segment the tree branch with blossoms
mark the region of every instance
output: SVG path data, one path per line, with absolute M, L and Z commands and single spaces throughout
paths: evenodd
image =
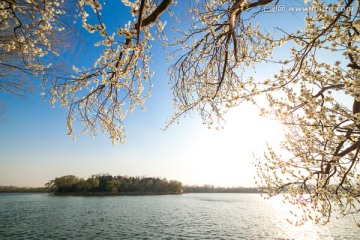
M 52 104 L 59 98 L 63 106 L 69 107 L 69 113 L 67 119 L 67 126 L 69 130 L 69 135 L 74 136 L 73 122 L 77 117 L 84 125 L 83 133 L 88 132 L 93 136 L 98 132 L 98 126 L 101 130 L 109 133 L 113 143 L 120 142 L 125 143 L 126 134 L 123 119 L 129 114 L 138 106 L 142 107 L 151 90 L 149 64 L 151 57 L 150 53 L 152 36 L 150 32 L 150 28 L 171 5 L 172 0 L 164 0 L 158 5 L 146 0 L 131 2 L 124 1 L 124 4 L 131 8 L 132 15 L 137 18 L 133 23 L 129 22 L 124 28 L 118 28 L 117 35 L 112 34 L 108 34 L 105 26 L 102 21 L 100 12 L 102 7 L 100 3 L 96 0 L 84 2 L 82 6 L 82 17 L 83 27 L 91 32 L 98 32 L 105 39 L 95 45 L 100 45 L 104 48 L 103 52 L 95 63 L 93 68 L 82 70 L 75 67 L 72 69 L 78 74 L 67 77 L 59 77 L 49 76 L 54 85 L 51 90 L 52 96 Z M 92 25 L 87 23 L 88 16 L 83 6 L 90 6 L 94 11 L 98 20 L 98 24 Z M 84 89 L 89 89 L 87 94 L 82 95 L 76 94 Z M 143 93 L 147 82 L 150 87 L 145 95 Z M 140 39 L 142 34 L 144 38 Z
M 360 210 L 358 206 L 359 200 L 360 180 L 357 168 L 359 162 L 360 136 L 358 129 L 359 121 L 359 99 L 358 88 L 360 73 L 356 66 L 359 64 L 359 50 L 358 29 L 360 29 L 358 10 L 354 6 L 354 1 L 338 1 L 339 6 L 343 6 L 342 11 L 309 13 L 305 19 L 307 25 L 302 34 L 289 34 L 286 41 L 293 41 L 296 45 L 292 50 L 293 59 L 285 62 L 294 64 L 290 67 L 281 71 L 271 85 L 281 91 L 281 98 L 276 98 L 271 94 L 267 94 L 271 109 L 263 110 L 286 124 L 286 140 L 282 142 L 281 147 L 288 157 L 284 157 L 270 147 L 262 160 L 258 158 L 258 166 L 259 185 L 266 185 L 270 195 L 280 194 L 285 188 L 287 193 L 286 198 L 291 202 L 302 206 L 305 215 L 294 224 L 300 224 L 309 219 L 314 220 L 319 223 L 327 223 L 332 213 L 336 208 L 341 215 L 355 214 Z M 318 52 L 330 54 L 337 52 L 341 52 L 348 63 L 346 69 L 340 61 L 336 61 L 332 64 L 322 60 L 318 56 Z M 324 9 L 325 3 L 313 3 L 314 9 Z M 353 107 L 345 106 L 345 99 L 353 99 Z M 308 194 L 306 198 L 297 198 L 304 193 Z M 354 7 L 353 11 L 349 11 L 350 6 Z
M 204 9 L 194 8 L 189 10 L 194 14 L 195 22 L 189 32 L 182 29 L 176 30 L 184 37 L 175 41 L 171 44 L 180 48 L 173 53 L 177 59 L 170 69 L 170 75 L 173 85 L 173 91 L 175 99 L 175 107 L 177 111 L 169 122 L 169 125 L 191 110 L 198 111 L 204 122 L 211 126 L 215 123 L 214 118 L 219 120 L 224 113 L 224 109 L 237 105 L 242 101 L 250 98 L 255 93 L 248 89 L 254 90 L 254 83 L 252 78 L 244 79 L 242 73 L 246 67 L 256 62 L 260 62 L 269 56 L 274 46 L 272 36 L 261 32 L 257 26 L 253 26 L 249 20 L 242 17 L 242 13 L 255 9 L 273 2 L 272 0 L 262 0 L 249 3 L 244 0 L 216 3 L 212 1 L 206 2 Z

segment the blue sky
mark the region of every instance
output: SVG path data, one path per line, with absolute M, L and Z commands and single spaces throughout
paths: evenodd
M 71 174 L 86 178 L 93 174 L 106 173 L 133 176 L 152 176 L 178 180 L 186 184 L 211 184 L 219 186 L 254 186 L 255 170 L 253 164 L 253 151 L 260 156 L 267 142 L 277 143 L 281 138 L 280 126 L 273 122 L 259 117 L 256 108 L 248 104 L 244 104 L 232 110 L 226 117 L 227 124 L 223 130 L 209 130 L 195 114 L 182 120 L 180 125 L 174 125 L 164 132 L 160 130 L 165 126 L 165 121 L 172 116 L 172 96 L 169 89 L 165 54 L 159 44 L 154 43 L 152 70 L 156 73 L 152 79 L 154 86 L 151 98 L 146 101 L 147 111 L 136 111 L 126 119 L 126 127 L 128 136 L 126 145 L 112 145 L 107 134 L 99 134 L 94 140 L 87 135 L 81 135 L 81 125 L 75 124 L 76 142 L 67 136 L 66 119 L 67 111 L 58 106 L 52 109 L 48 102 L 42 102 L 38 90 L 31 94 L 25 99 L 1 93 L 0 101 L 8 106 L 4 116 L 6 120 L 0 124 L 0 185 L 39 186 L 56 177 Z M 79 64 L 96 58 L 96 51 L 92 51 L 90 44 L 96 36 L 92 35 L 82 35 L 82 47 L 66 54 L 65 58 Z M 287 28 L 293 24 L 289 19 L 302 22 L 301 18 L 292 14 L 278 14 L 270 13 L 263 16 L 272 18 L 259 18 L 259 22 L 265 20 L 262 26 L 271 28 L 275 25 Z M 127 22 L 128 8 L 113 6 L 105 9 L 106 22 L 121 22 Z M 255 75 L 261 78 L 271 77 L 271 65 L 266 65 Z M 40 83 L 33 84 L 40 89 Z M 81 29 L 80 34 L 86 34 Z
M 0 125 L 1 136 L 0 141 L 1 163 L 0 174 L 0 185 L 41 186 L 49 180 L 59 176 L 71 174 L 86 178 L 92 174 L 103 173 L 117 174 L 133 176 L 153 176 L 179 180 L 186 184 L 211 184 L 225 186 L 253 186 L 253 176 L 255 172 L 252 165 L 252 152 L 258 150 L 266 144 L 265 137 L 269 140 L 273 137 L 274 129 L 269 130 L 272 125 L 267 120 L 259 119 L 254 108 L 245 105 L 234 111 L 227 118 L 227 125 L 223 131 L 210 130 L 203 126 L 198 118 L 187 118 L 179 125 L 175 125 L 164 132 L 160 130 L 164 125 L 165 115 L 171 114 L 171 98 L 153 99 L 148 102 L 148 110 L 144 112 L 137 112 L 131 115 L 126 126 L 129 137 L 125 145 L 112 145 L 110 140 L 106 134 L 100 134 L 92 140 L 88 135 L 77 135 L 77 139 L 73 142 L 67 135 L 65 124 L 66 110 L 58 108 L 52 109 L 36 97 L 25 101 L 8 96 L 6 100 L 10 102 L 7 108 L 6 121 Z M 155 104 L 159 102 L 168 102 L 169 104 Z M 246 111 L 246 117 L 241 113 Z

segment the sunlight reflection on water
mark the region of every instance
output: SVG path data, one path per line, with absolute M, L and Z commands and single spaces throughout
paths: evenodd
M 289 204 L 284 204 L 281 196 L 277 196 L 268 200 L 269 209 L 272 209 L 272 216 L 276 219 L 275 222 L 277 222 L 277 228 L 281 229 L 281 231 L 287 234 L 289 238 L 294 239 L 320 239 L 324 236 L 332 236 L 327 226 L 320 227 L 309 221 L 300 226 L 295 226 L 289 223 L 288 220 L 291 222 L 295 222 L 299 216 L 303 213 L 293 206 Z M 289 212 L 291 211 L 297 214 L 297 218 Z
M 130 239 L 286 239 L 306 240 L 327 239 L 359 239 L 360 232 L 351 219 L 336 219 L 326 226 L 318 226 L 310 222 L 297 228 L 286 221 L 289 216 L 289 208 L 283 205 L 281 199 L 264 200 L 257 194 L 190 194 L 166 196 L 129 196 L 107 197 L 56 197 L 45 194 L 0 194 L 0 239 Z
M 278 220 L 277 228 L 281 229 L 282 232 L 285 232 L 290 239 L 355 239 L 359 239 L 360 229 L 357 228 L 355 223 L 351 217 L 349 216 L 345 218 L 337 218 L 335 213 L 331 218 L 329 223 L 325 225 L 318 225 L 311 221 L 306 221 L 303 225 L 295 226 L 289 223 L 287 219 L 292 222 L 296 222 L 296 220 L 299 220 L 304 213 L 300 209 L 293 205 L 289 204 L 284 204 L 282 196 L 277 196 L 268 200 L 267 203 L 269 205 L 269 209 L 273 209 L 272 216 Z M 291 211 L 297 215 L 298 216 L 294 216 Z

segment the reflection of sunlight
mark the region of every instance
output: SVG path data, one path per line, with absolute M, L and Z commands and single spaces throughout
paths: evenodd
M 297 226 L 289 223 L 289 221 L 294 223 L 301 218 L 303 213 L 300 209 L 293 205 L 289 204 L 285 204 L 283 201 L 283 196 L 276 196 L 269 199 L 268 203 L 273 212 L 272 216 L 274 216 L 273 221 L 277 223 L 278 226 L 286 236 L 287 238 L 300 240 L 305 239 L 317 240 L 318 239 L 324 239 L 325 236 L 331 236 L 330 230 L 327 226 L 323 226 L 317 225 L 311 221 L 306 221 L 303 225 Z

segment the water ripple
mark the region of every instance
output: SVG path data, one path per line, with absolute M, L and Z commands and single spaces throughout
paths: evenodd
M 309 225 L 299 228 L 289 225 L 284 216 L 284 210 L 273 205 L 256 194 L 193 194 L 170 196 L 130 196 L 108 197 L 55 197 L 45 194 L 0 194 L 0 239 L 140 239 L 222 239 L 226 240 L 239 239 L 271 239 L 275 240 L 306 239 L 358 239 L 360 232 L 353 222 L 348 219 L 337 220 L 329 226 L 321 227 L 313 225 Z

